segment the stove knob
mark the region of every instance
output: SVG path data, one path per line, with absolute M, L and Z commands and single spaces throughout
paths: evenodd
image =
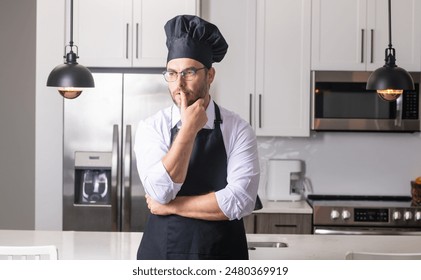
M 405 221 L 409 221 L 412 220 L 413 214 L 409 211 L 405 211 L 404 215 L 404 219 Z
M 338 211 L 336 210 L 332 210 L 330 216 L 332 220 L 334 220 L 338 219 L 340 215 Z
M 347 210 L 344 210 L 342 213 L 342 218 L 343 220 L 347 220 L 351 217 L 351 213 Z
M 393 220 L 395 220 L 396 221 L 401 219 L 402 218 L 402 214 L 400 212 L 396 211 L 394 212 L 393 213 Z
M 417 221 L 421 221 L 421 211 L 417 211 L 415 214 L 415 220 Z

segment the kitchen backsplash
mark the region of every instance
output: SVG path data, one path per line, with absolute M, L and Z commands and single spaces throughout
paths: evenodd
M 259 193 L 264 199 L 267 179 L 267 163 L 270 158 L 289 159 L 298 159 L 304 161 L 304 175 L 310 180 L 314 193 L 321 194 L 387 195 L 410 195 L 410 181 L 421 175 L 421 133 L 367 133 L 313 132 L 309 138 L 265 137 L 258 137 L 258 144 L 261 168 L 261 176 Z

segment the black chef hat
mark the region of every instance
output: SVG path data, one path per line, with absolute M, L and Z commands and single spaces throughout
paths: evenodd
M 164 28 L 166 33 L 167 39 L 166 43 L 168 50 L 167 62 L 176 58 L 192 58 L 202 63 L 205 67 L 210 68 L 213 62 L 220 62 L 224 57 L 228 49 L 228 45 L 219 30 L 216 26 L 196 16 L 186 15 L 181 15 L 175 17 L 167 22 Z

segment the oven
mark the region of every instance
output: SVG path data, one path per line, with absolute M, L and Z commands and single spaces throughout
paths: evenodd
M 421 206 L 412 205 L 411 201 L 411 197 L 401 196 L 361 196 L 327 195 L 308 195 L 308 201 L 313 209 L 313 233 L 321 235 L 335 234 L 336 235 L 421 235 Z

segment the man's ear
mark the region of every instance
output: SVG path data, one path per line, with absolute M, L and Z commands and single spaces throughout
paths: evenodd
M 215 77 L 216 72 L 214 67 L 211 67 L 208 71 L 208 79 L 209 85 L 212 83 Z

